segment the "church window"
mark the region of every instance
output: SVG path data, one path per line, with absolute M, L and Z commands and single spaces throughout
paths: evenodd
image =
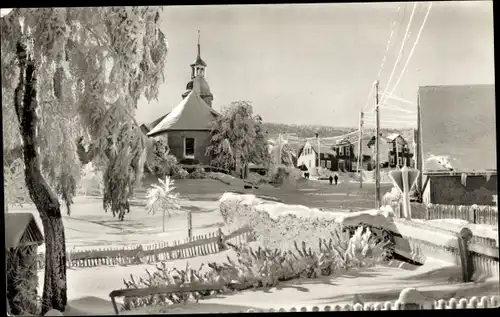
M 193 138 L 185 138 L 184 141 L 184 156 L 187 157 L 194 157 L 195 147 L 195 139 Z

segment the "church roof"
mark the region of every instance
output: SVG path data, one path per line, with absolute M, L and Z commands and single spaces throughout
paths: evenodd
M 207 67 L 207 64 L 202 60 L 200 55 L 198 55 L 194 63 L 189 66 L 202 66 Z
M 212 125 L 212 120 L 219 114 L 208 105 L 206 103 L 194 89 L 168 114 L 155 126 L 150 131 L 147 135 L 150 137 L 169 130 L 210 130 Z
M 212 95 L 209 85 L 205 78 L 201 76 L 196 76 L 194 79 L 189 82 L 186 86 L 187 91 L 191 90 L 195 90 L 200 96 L 203 96 Z

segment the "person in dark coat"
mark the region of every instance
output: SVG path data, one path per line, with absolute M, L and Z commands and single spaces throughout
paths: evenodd
M 336 173 L 334 177 L 335 185 L 339 184 L 338 183 L 338 176 Z
M 329 176 L 329 181 L 330 185 L 332 185 L 333 179 L 332 175 Z

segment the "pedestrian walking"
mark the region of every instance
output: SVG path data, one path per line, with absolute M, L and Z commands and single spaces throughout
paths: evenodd
M 329 181 L 330 185 L 332 185 L 333 179 L 332 175 L 329 176 Z
M 335 185 L 339 184 L 338 183 L 338 176 L 336 173 L 334 177 Z

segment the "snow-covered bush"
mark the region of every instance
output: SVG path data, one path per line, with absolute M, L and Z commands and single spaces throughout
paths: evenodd
M 392 187 L 391 191 L 386 193 L 383 197 L 382 200 L 382 206 L 389 206 L 393 207 L 395 206 L 399 206 L 400 203 L 402 203 L 402 195 L 400 191 L 396 187 Z
M 285 179 L 289 177 L 290 175 L 289 168 L 283 166 L 280 166 L 273 168 L 271 172 L 271 183 L 277 185 L 281 185 L 284 183 Z
M 12 249 L 6 253 L 6 262 L 7 268 L 6 272 L 7 280 L 7 297 L 10 310 L 8 312 L 14 315 L 24 315 L 33 314 L 38 315 L 40 312 L 40 298 L 37 292 L 38 285 L 37 268 L 37 261 L 36 250 L 34 253 L 31 247 L 21 247 L 14 250 Z
M 187 177 L 189 173 L 182 168 L 179 164 L 177 158 L 173 155 L 169 155 L 169 148 L 164 139 L 160 138 L 152 141 L 151 150 L 152 153 L 149 154 L 147 159 L 146 164 L 149 170 L 156 176 L 162 178 L 166 176 L 169 176 L 175 179 L 183 179 Z
M 167 267 L 165 263 L 156 266 L 156 270 L 153 274 L 146 269 L 147 277 L 136 279 L 132 275 L 130 280 L 124 280 L 125 288 L 157 287 L 169 285 L 220 285 L 220 291 L 213 291 L 182 293 L 152 295 L 140 298 L 125 298 L 122 310 L 129 310 L 133 308 L 152 305 L 164 307 L 173 304 L 181 303 L 191 300 L 197 301 L 201 298 L 216 293 L 226 293 L 245 289 L 276 286 L 281 282 L 301 278 L 314 278 L 322 276 L 328 276 L 336 272 L 352 268 L 370 266 L 384 259 L 384 245 L 380 243 L 375 243 L 369 229 L 358 228 L 353 237 L 334 231 L 329 239 L 318 238 L 316 242 L 317 248 L 309 246 L 305 241 L 293 242 L 293 249 L 287 250 L 260 247 L 255 248 L 244 246 L 240 248 L 228 243 L 231 248 L 237 253 L 235 258 L 228 257 L 224 263 L 207 263 L 206 268 L 203 264 L 198 270 L 191 269 L 187 263 L 185 271 Z
M 24 165 L 22 159 L 18 158 L 9 165 L 4 164 L 4 191 L 5 207 L 18 205 L 20 206 L 31 201 L 28 191 L 26 187 L 24 172 Z
M 203 179 L 207 178 L 207 174 L 202 166 L 196 166 L 196 167 L 193 171 L 188 174 L 187 178 L 190 179 Z
M 79 184 L 77 186 L 77 194 L 82 195 L 89 195 L 91 196 L 96 195 L 98 196 L 103 194 L 104 189 L 103 174 L 91 163 L 83 165 L 81 172 L 81 176 Z
M 156 212 L 161 211 L 163 216 L 163 231 L 165 231 L 165 216 L 169 217 L 176 211 L 180 209 L 179 200 L 179 194 L 173 191 L 175 190 L 174 181 L 170 177 L 166 176 L 164 181 L 158 178 L 160 185 L 152 184 L 147 193 L 146 200 L 147 202 L 145 208 L 150 214 L 156 214 Z

